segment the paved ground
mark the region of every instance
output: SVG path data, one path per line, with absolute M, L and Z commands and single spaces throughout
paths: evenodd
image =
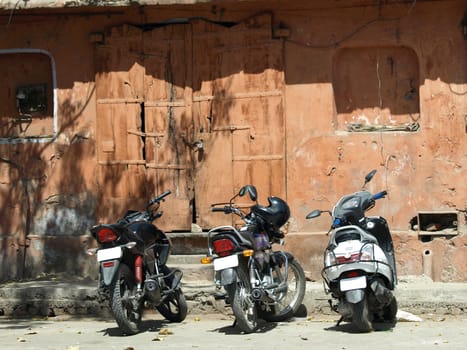
M 411 322 L 399 322 L 392 328 L 382 327 L 371 333 L 357 334 L 346 324 L 336 327 L 334 320 L 318 318 L 298 318 L 289 322 L 265 324 L 256 334 L 242 334 L 232 327 L 232 319 L 226 316 L 214 315 L 189 316 L 181 324 L 167 323 L 155 315 L 151 315 L 151 320 L 143 320 L 142 332 L 136 335 L 123 337 L 113 321 L 105 320 L 56 317 L 52 319 L 4 320 L 0 319 L 0 342 L 2 349 L 17 350 L 77 350 L 112 349 L 125 350 L 156 349 L 236 349 L 325 349 L 347 350 L 376 349 L 380 350 L 409 349 L 423 350 L 436 349 L 459 350 L 464 349 L 467 331 L 465 318 L 451 318 L 435 321 Z
M 52 279 L 0 285 L 0 343 L 2 349 L 41 350 L 73 350 L 102 349 L 135 350 L 161 346 L 165 349 L 259 349 L 297 349 L 302 348 L 360 350 L 362 346 L 379 350 L 408 349 L 464 349 L 467 329 L 467 283 L 436 283 L 420 277 L 401 277 L 396 292 L 399 308 L 399 320 L 395 327 L 382 326 L 374 332 L 366 334 L 357 334 L 345 323 L 339 327 L 335 326 L 338 315 L 330 311 L 322 284 L 317 282 L 308 282 L 302 314 L 290 322 L 265 324 L 257 333 L 247 335 L 239 333 L 234 326 L 230 308 L 224 306 L 224 301 L 214 299 L 215 287 L 208 281 L 186 281 L 183 285 L 189 308 L 189 313 L 185 321 L 179 324 L 166 322 L 157 312 L 148 312 L 143 316 L 142 330 L 139 334 L 129 337 L 123 337 L 109 311 L 106 301 L 98 296 L 96 281 Z
M 51 317 L 63 315 L 106 317 L 110 315 L 107 302 L 98 296 L 96 281 L 84 280 L 67 280 L 49 279 L 17 283 L 11 283 L 0 285 L 0 316 L 17 317 L 47 316 Z M 446 315 L 461 316 L 467 314 L 467 283 L 446 283 L 436 282 L 418 277 L 400 277 L 396 292 L 399 309 L 414 314 L 423 318 L 440 318 Z M 189 281 L 183 284 L 183 290 L 187 299 L 190 315 L 215 313 L 229 314 L 231 308 L 225 308 L 224 301 L 214 299 L 215 288 L 213 284 L 208 281 Z M 322 282 L 307 282 L 303 316 L 332 315 L 327 302 L 329 298 L 323 291 Z

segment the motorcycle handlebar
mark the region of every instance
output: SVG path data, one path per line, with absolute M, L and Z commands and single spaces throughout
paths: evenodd
M 151 206 L 157 202 L 159 202 L 164 198 L 170 194 L 172 193 L 170 192 L 172 191 L 168 190 L 159 195 L 154 198 L 149 202 L 148 207 Z
M 211 211 L 214 212 L 225 212 L 223 213 L 228 214 L 232 212 L 231 207 L 227 206 L 223 207 L 215 207 L 211 208 Z

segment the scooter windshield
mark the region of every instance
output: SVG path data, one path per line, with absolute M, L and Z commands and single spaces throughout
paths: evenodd
M 358 224 L 360 220 L 364 217 L 364 212 L 367 207 L 369 202 L 371 199 L 371 193 L 365 191 L 361 191 L 342 197 L 334 207 L 332 215 L 334 219 L 340 219 L 341 223 L 344 224 L 349 223 Z

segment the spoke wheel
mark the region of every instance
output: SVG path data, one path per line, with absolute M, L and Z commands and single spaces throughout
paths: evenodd
M 257 329 L 258 325 L 257 309 L 255 303 L 251 297 L 251 287 L 248 275 L 244 269 L 240 267 L 237 270 L 237 282 L 226 286 L 226 290 L 227 290 L 234 314 L 236 318 L 236 327 L 246 333 L 252 333 Z
M 288 261 L 287 276 L 287 280 L 283 281 L 286 275 L 286 264 L 282 263 L 274 272 L 274 281 L 280 285 L 286 283 L 286 287 L 285 290 L 281 289 L 273 293 L 270 297 L 274 303 L 272 305 L 266 306 L 266 310 L 261 313 L 261 317 L 267 321 L 274 322 L 279 322 L 284 321 L 294 316 L 294 315 L 302 304 L 305 295 L 306 283 L 305 275 L 303 269 L 297 260 L 293 259 Z
M 128 266 L 124 264 L 120 264 L 116 275 L 110 286 L 110 304 L 112 312 L 121 331 L 127 335 L 132 335 L 138 333 L 142 315 L 142 307 L 135 305 L 134 298 L 135 300 L 136 285 L 133 276 Z

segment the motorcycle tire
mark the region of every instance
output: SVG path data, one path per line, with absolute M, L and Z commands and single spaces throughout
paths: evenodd
M 142 306 L 140 305 L 135 309 L 134 305 L 132 302 L 133 298 L 136 293 L 136 285 L 133 274 L 127 265 L 121 263 L 115 276 L 110 286 L 110 304 L 112 312 L 121 331 L 126 335 L 133 335 L 139 332 L 139 326 L 142 316 Z
M 160 314 L 166 319 L 171 322 L 181 322 L 185 320 L 187 313 L 188 308 L 187 307 L 187 303 L 184 295 L 181 289 L 176 289 L 168 298 L 164 300 L 164 302 L 156 307 Z
M 395 297 L 394 296 L 389 305 L 385 308 L 384 313 L 384 322 L 395 324 L 397 321 L 397 316 L 398 306 L 397 301 Z
M 366 332 L 370 332 L 373 330 L 371 322 L 369 317 L 370 317 L 368 306 L 367 298 L 366 297 L 359 302 L 352 305 L 352 324 L 358 332 L 364 333 Z
M 288 261 L 288 271 L 287 290 L 284 292 L 279 292 L 273 297 L 277 298 L 274 303 L 268 309 L 261 312 L 261 318 L 270 322 L 283 322 L 295 315 L 302 304 L 304 298 L 306 286 L 306 281 L 305 274 L 303 269 L 297 260 L 293 259 Z M 285 276 L 285 264 L 281 264 L 280 271 L 281 276 Z M 274 281 L 280 284 L 282 281 L 278 278 Z
M 237 270 L 237 282 L 225 286 L 226 291 L 227 291 L 234 315 L 236 319 L 235 324 L 237 328 L 245 333 L 251 333 L 257 330 L 258 324 L 258 320 L 256 304 L 251 297 L 251 287 L 248 274 L 244 268 L 239 267 Z

